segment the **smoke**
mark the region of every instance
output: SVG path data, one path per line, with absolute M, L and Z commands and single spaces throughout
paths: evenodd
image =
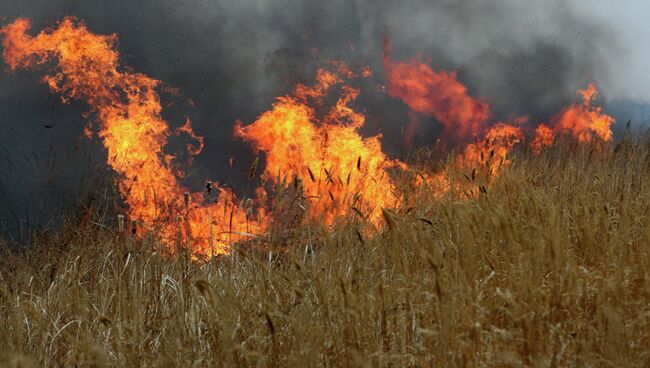
M 296 82 L 311 82 L 316 69 L 323 60 L 340 59 L 356 66 L 370 65 L 375 74 L 363 87 L 356 106 L 368 115 L 367 134 L 383 133 L 387 152 L 391 155 L 403 154 L 401 133 L 409 121 L 408 108 L 383 92 L 382 42 L 385 35 L 391 38 L 394 60 L 409 59 L 419 55 L 436 69 L 458 70 L 458 78 L 469 87 L 470 93 L 491 103 L 494 121 L 525 115 L 544 120 L 575 99 L 575 90 L 591 83 L 608 84 L 609 68 L 603 61 L 611 51 L 617 52 L 617 41 L 612 32 L 561 0 L 523 2 L 514 0 L 495 0 L 487 2 L 442 0 L 438 1 L 343 0 L 321 1 L 288 0 L 272 1 L 249 0 L 229 1 L 188 0 L 36 1 L 4 0 L 0 5 L 3 24 L 22 16 L 33 19 L 35 32 L 69 14 L 80 18 L 96 33 L 118 33 L 123 64 L 181 90 L 182 98 L 176 98 L 167 115 L 172 125 L 182 125 L 186 114 L 192 119 L 197 133 L 205 137 L 205 150 L 195 161 L 187 185 L 199 187 L 202 180 L 209 177 L 240 188 L 253 155 L 246 143 L 231 138 L 234 121 L 251 122 L 272 103 L 274 97 L 288 92 Z M 32 72 L 0 73 L 0 217 L 11 234 L 22 228 L 46 225 L 66 211 L 74 209 L 110 177 L 100 145 L 82 137 L 87 107 L 79 103 L 63 105 Z M 433 142 L 440 130 L 433 118 L 421 122 L 415 142 L 422 145 Z M 228 163 L 236 156 L 234 168 Z

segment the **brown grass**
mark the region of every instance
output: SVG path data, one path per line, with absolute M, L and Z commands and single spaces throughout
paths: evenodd
M 0 345 L 0 365 L 17 366 L 454 366 L 638 366 L 650 366 L 650 144 L 625 142 L 615 149 L 577 148 L 568 144 L 537 157 L 525 152 L 515 155 L 513 162 L 485 192 L 472 199 L 450 196 L 438 200 L 425 190 L 411 190 L 406 207 L 383 212 L 389 226 L 382 233 L 370 237 L 355 213 L 351 222 L 328 229 L 315 224 L 301 226 L 267 244 L 252 244 L 233 255 L 203 265 L 149 255 L 147 241 L 135 243 L 97 225 L 66 225 L 60 233 L 42 237 L 39 245 L 23 255 L 6 251 L 0 258 Z

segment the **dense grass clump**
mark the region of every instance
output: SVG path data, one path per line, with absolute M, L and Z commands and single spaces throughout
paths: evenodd
M 44 236 L 26 253 L 5 252 L 0 258 L 0 365 L 19 366 L 373 366 L 650 366 L 650 144 L 626 141 L 615 147 L 561 145 L 539 156 L 520 151 L 495 179 L 474 195 L 454 194 L 435 196 L 424 187 L 412 190 L 402 208 L 384 211 L 385 228 L 377 234 L 366 230 L 359 215 L 332 228 L 310 223 L 275 232 L 272 237 L 237 246 L 234 254 L 205 263 L 194 263 L 183 257 L 171 259 L 150 253 L 150 240 L 134 240 L 91 222 L 68 224 L 57 234 Z M 475 180 L 470 173 L 458 173 L 459 180 Z

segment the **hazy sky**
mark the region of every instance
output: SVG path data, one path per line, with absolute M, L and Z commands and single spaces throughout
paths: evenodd
M 625 0 L 621 1 L 601 0 L 571 0 L 572 5 L 576 10 L 576 14 L 583 14 L 587 17 L 595 19 L 603 23 L 603 25 L 612 29 L 618 41 L 618 46 L 604 44 L 599 46 L 605 49 L 611 48 L 611 57 L 606 61 L 610 66 L 611 73 L 608 81 L 601 88 L 606 95 L 613 97 L 640 99 L 646 101 L 650 101 L 650 48 L 650 1 L 644 0 Z

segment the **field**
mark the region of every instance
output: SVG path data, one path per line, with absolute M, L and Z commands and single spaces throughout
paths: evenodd
M 232 254 L 203 263 L 151 254 L 151 241 L 133 239 L 94 224 L 108 220 L 102 217 L 82 224 L 72 217 L 58 234 L 44 234 L 28 253 L 5 250 L 0 259 L 0 340 L 2 366 L 536 366 L 650 366 L 650 143 L 642 139 L 609 146 L 561 144 L 537 156 L 525 150 L 514 153 L 512 161 L 484 191 L 470 198 L 456 193 L 436 198 L 424 188 L 412 191 L 412 206 L 382 212 L 385 225 L 379 233 L 366 232 L 359 218 L 351 218 L 330 228 L 317 223 L 285 226 L 268 238 L 236 245 Z M 458 173 L 459 180 L 473 180 L 464 173 Z

